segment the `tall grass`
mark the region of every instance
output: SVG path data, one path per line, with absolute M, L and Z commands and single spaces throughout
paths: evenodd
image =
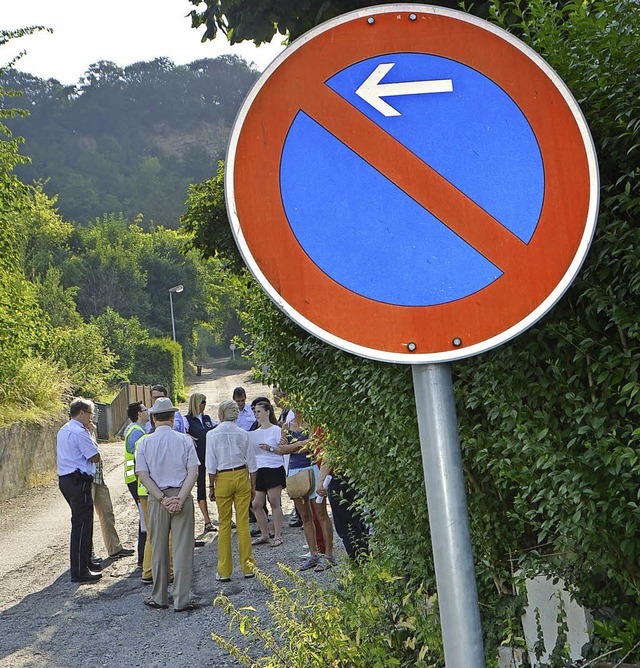
M 15 375 L 0 386 L 0 426 L 5 426 L 18 421 L 42 424 L 58 417 L 60 412 L 64 410 L 71 386 L 68 372 L 59 368 L 55 363 L 36 357 L 32 357 L 23 362 Z

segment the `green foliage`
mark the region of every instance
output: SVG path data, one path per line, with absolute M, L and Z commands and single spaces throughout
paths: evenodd
M 22 213 L 21 218 L 28 232 L 22 263 L 26 274 L 31 280 L 35 280 L 39 277 L 43 277 L 50 268 L 60 264 L 68 253 L 67 243 L 73 228 L 71 224 L 64 221 L 55 209 L 56 199 L 50 197 L 43 192 L 43 185 L 38 182 L 30 191 L 30 206 Z
M 150 240 L 137 225 L 132 225 L 122 216 L 105 215 L 88 226 L 75 229 L 69 239 L 70 253 L 62 264 L 65 284 L 78 286 L 77 302 L 79 311 L 85 320 L 101 314 L 109 307 L 126 317 L 141 313 L 145 314 L 148 308 L 145 291 L 146 274 L 141 264 L 141 257 L 145 255 Z
M 436 598 L 428 595 L 421 585 L 407 582 L 371 560 L 358 567 L 345 568 L 339 579 L 342 592 L 331 588 L 323 589 L 309 582 L 284 565 L 279 565 L 288 580 L 284 583 L 276 581 L 256 570 L 257 575 L 269 592 L 272 600 L 267 604 L 272 622 L 267 628 L 251 608 L 237 609 L 227 596 L 220 595 L 214 603 L 222 607 L 242 634 L 263 645 L 268 654 L 257 659 L 219 634 L 212 633 L 213 640 L 231 653 L 237 661 L 247 666 L 275 668 L 359 668 L 440 668 L 444 666 Z
M 224 162 L 219 161 L 216 176 L 201 183 L 189 185 L 188 209 L 181 219 L 182 228 L 192 236 L 190 246 L 198 250 L 204 258 L 214 257 L 219 253 L 231 259 L 235 268 L 242 266 L 242 261 L 232 235 L 226 209 L 224 189 Z
M 98 327 L 94 324 L 83 323 L 79 326 L 71 328 L 57 328 L 48 350 L 50 357 L 68 370 L 73 394 L 96 398 L 105 392 L 108 383 L 113 378 L 114 356 L 108 349 Z
M 134 367 L 131 377 L 132 382 L 140 384 L 162 384 L 169 388 L 171 398 L 174 402 L 185 400 L 186 396 L 184 385 L 182 354 L 181 346 L 170 339 L 151 339 L 136 347 Z
M 43 352 L 50 334 L 50 329 L 45 316 L 38 304 L 36 288 L 18 271 L 11 273 L 0 268 L 0 340 L 0 386 L 5 387 L 5 393 L 9 393 L 5 386 L 12 383 L 20 367 L 31 355 Z
M 372 4 L 366 0 L 305 0 L 305 2 L 294 2 L 287 0 L 266 3 L 255 0 L 189 0 L 197 8 L 190 12 L 193 28 L 206 27 L 202 37 L 202 42 L 215 38 L 219 31 L 226 35 L 232 45 L 249 39 L 258 45 L 270 41 L 278 33 L 285 35 L 292 39 L 299 37 L 316 25 L 346 12 L 367 7 Z M 483 17 L 487 16 L 487 1 L 473 3 L 473 13 Z M 457 9 L 462 4 L 456 0 L 434 0 L 431 4 Z M 386 4 L 393 0 L 386 0 L 375 4 Z
M 594 638 L 593 647 L 591 651 L 591 655 L 607 656 L 610 661 L 621 662 L 640 662 L 640 619 L 635 618 L 620 620 L 594 620 L 594 627 L 593 632 Z
M 8 106 L 6 99 L 13 101 L 19 93 L 0 85 L 0 269 L 15 270 L 21 256 L 21 252 L 26 242 L 26 230 L 20 219 L 16 214 L 27 207 L 28 199 L 28 189 L 15 175 L 14 170 L 18 165 L 28 163 L 28 158 L 20 153 L 20 145 L 24 140 L 20 137 L 15 137 L 5 122 L 25 114 L 23 110 Z M 12 31 L 0 30 L 0 47 L 11 39 L 24 35 L 25 31 Z M 0 77 L 7 72 L 8 67 L 0 67 Z
M 114 367 L 119 370 L 125 380 L 129 378 L 133 372 L 138 347 L 145 344 L 149 338 L 147 330 L 143 329 L 137 317 L 125 318 L 108 306 L 104 313 L 91 320 L 100 332 L 108 348 L 115 353 Z
M 234 56 L 221 56 L 215 59 L 202 59 L 186 65 L 176 65 L 165 57 L 121 68 L 108 61 L 93 64 L 77 86 L 65 86 L 52 79 L 46 81 L 12 69 L 0 73 L 0 84 L 23 91 L 24 95 L 14 101 L 19 112 L 28 108 L 30 116 L 9 118 L 6 125 L 26 138 L 26 147 L 34 161 L 16 172 L 26 182 L 44 178 L 43 190 L 51 196 L 59 196 L 59 207 L 65 218 L 84 224 L 106 213 L 120 213 L 132 220 L 140 211 L 150 223 L 176 229 L 184 207 L 188 185 L 212 176 L 218 159 L 223 157 L 230 128 L 241 102 L 258 73 L 244 61 Z
M 83 320 L 77 310 L 75 299 L 78 289 L 77 287 L 64 288 L 61 281 L 63 272 L 57 267 L 50 267 L 42 278 L 35 281 L 38 297 L 38 302 L 53 327 L 72 328 L 82 326 Z

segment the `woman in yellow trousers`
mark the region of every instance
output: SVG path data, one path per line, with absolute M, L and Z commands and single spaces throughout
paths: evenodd
M 216 579 L 221 582 L 230 582 L 233 569 L 231 538 L 233 508 L 235 509 L 239 556 L 241 569 L 245 578 L 254 577 L 253 568 L 255 562 L 253 558 L 249 525 L 249 505 L 255 494 L 255 479 L 257 468 L 255 454 L 249 443 L 248 433 L 233 423 L 238 416 L 238 408 L 235 401 L 229 399 L 220 405 L 218 413 L 220 424 L 206 434 L 206 468 L 209 475 L 209 498 L 217 504 L 219 521 L 218 546 L 218 563 Z

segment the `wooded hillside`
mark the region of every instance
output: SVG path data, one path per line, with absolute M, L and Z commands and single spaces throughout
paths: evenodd
M 152 223 L 176 229 L 184 211 L 188 185 L 214 176 L 218 160 L 223 159 L 227 140 L 236 112 L 258 73 L 239 57 L 227 55 L 179 66 L 165 57 L 120 68 L 112 62 L 104 61 L 92 65 L 76 86 L 64 86 L 54 79 L 44 80 L 9 68 L 0 75 L 0 83 L 5 89 L 23 91 L 25 96 L 11 99 L 12 106 L 30 110 L 30 116 L 6 119 L 14 135 L 27 139 L 22 151 L 32 158 L 32 163 L 18 167 L 17 174 L 25 183 L 39 178 L 45 180 L 44 191 L 51 196 L 59 195 L 57 204 L 63 217 L 82 224 L 108 213 L 122 213 L 131 221 L 142 212 L 141 227 L 146 228 Z

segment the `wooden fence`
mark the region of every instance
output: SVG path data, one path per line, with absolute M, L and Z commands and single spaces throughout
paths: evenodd
M 128 423 L 127 408 L 131 402 L 142 401 L 146 407 L 151 405 L 151 385 L 139 385 L 128 383 L 123 383 L 118 394 L 110 404 L 96 402 L 97 420 L 97 436 L 99 441 L 109 441 L 121 434 Z

